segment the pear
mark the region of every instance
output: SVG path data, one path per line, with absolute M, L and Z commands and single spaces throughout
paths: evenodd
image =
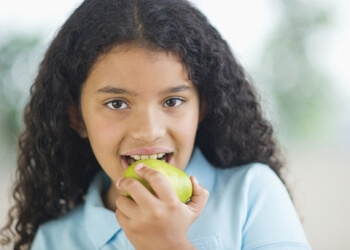
M 189 176 L 183 171 L 168 163 L 164 161 L 152 159 L 145 159 L 143 160 L 139 160 L 135 162 L 128 167 L 124 173 L 124 177 L 133 178 L 141 182 L 148 190 L 154 194 L 154 192 L 148 182 L 143 179 L 136 173 L 134 168 L 138 163 L 142 163 L 147 166 L 163 174 L 174 190 L 178 197 L 181 202 L 185 203 L 189 201 L 192 195 L 193 190 L 192 189 L 192 183 Z

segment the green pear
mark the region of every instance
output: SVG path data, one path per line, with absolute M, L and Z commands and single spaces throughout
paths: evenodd
M 174 190 L 181 202 L 185 203 L 188 202 L 192 195 L 193 190 L 192 189 L 192 183 L 189 176 L 183 171 L 171 165 L 164 161 L 151 159 L 145 159 L 143 160 L 139 160 L 135 162 L 128 167 L 124 173 L 124 177 L 132 178 L 136 179 L 142 183 L 148 190 L 154 194 L 154 192 L 150 186 L 148 182 L 143 179 L 136 173 L 134 168 L 138 163 L 142 163 L 147 166 L 163 174 Z

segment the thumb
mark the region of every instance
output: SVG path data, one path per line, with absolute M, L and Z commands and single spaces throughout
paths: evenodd
M 197 177 L 191 176 L 192 185 L 193 189 L 193 194 L 190 201 L 187 204 L 187 206 L 199 216 L 204 208 L 206 204 L 209 197 L 209 193 L 208 190 L 201 186 L 198 182 L 196 178 Z

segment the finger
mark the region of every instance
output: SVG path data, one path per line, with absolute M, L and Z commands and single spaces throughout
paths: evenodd
M 201 213 L 205 206 L 208 200 L 209 196 L 209 194 L 208 190 L 203 187 L 198 183 L 197 179 L 193 176 L 191 178 L 193 190 L 193 194 L 190 201 L 187 204 L 188 207 L 197 214 L 199 215 Z
M 143 207 L 151 204 L 155 202 L 153 201 L 158 199 L 139 181 L 135 179 L 131 178 L 123 178 L 117 182 L 117 188 L 127 193 L 131 196 L 133 201 L 139 206 Z
M 141 164 L 136 166 L 135 165 L 135 170 L 139 176 L 148 182 L 155 194 L 157 198 L 163 201 L 170 202 L 176 202 L 179 200 L 175 192 L 170 184 L 163 174 L 146 166 L 146 165 Z
M 128 225 L 128 224 L 130 220 L 130 218 L 129 218 L 119 209 L 117 209 L 115 213 L 116 217 L 117 220 L 119 224 L 122 228 L 126 225 Z
M 128 197 L 124 196 L 125 195 L 120 195 L 117 199 L 115 204 L 116 204 L 117 209 L 125 215 L 126 217 L 131 218 L 135 214 L 138 212 L 138 207 L 136 203 Z

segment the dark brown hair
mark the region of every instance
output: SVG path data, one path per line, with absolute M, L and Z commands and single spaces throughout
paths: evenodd
M 40 224 L 64 214 L 83 201 L 83 197 L 92 178 L 100 169 L 87 140 L 81 138 L 71 129 L 67 110 L 72 103 L 79 104 L 80 92 L 92 66 L 99 56 L 109 51 L 117 45 L 130 43 L 150 49 L 172 53 L 180 58 L 188 70 L 189 77 L 197 87 L 202 101 L 207 105 L 207 114 L 199 126 L 195 144 L 200 148 L 208 160 L 216 167 L 228 168 L 251 162 L 261 162 L 267 164 L 280 176 L 281 163 L 277 156 L 277 148 L 272 135 L 272 128 L 269 122 L 264 119 L 255 93 L 243 69 L 234 57 L 228 45 L 203 14 L 185 0 L 85 0 L 74 12 L 64 24 L 50 45 L 40 66 L 37 78 L 31 88 L 30 99 L 24 111 L 24 121 L 25 127 L 19 139 L 18 167 L 13 196 L 15 203 L 9 212 L 9 222 L 2 230 L 2 245 L 14 243 L 16 249 L 29 248 Z

